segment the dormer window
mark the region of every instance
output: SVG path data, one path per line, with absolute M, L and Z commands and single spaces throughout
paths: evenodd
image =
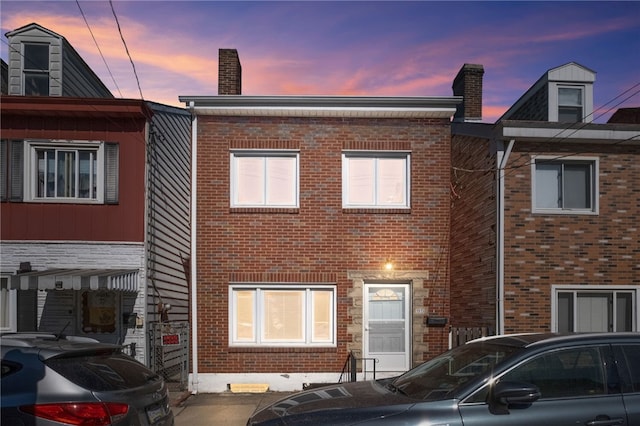
M 24 84 L 24 95 L 45 96 L 49 96 L 49 45 L 38 43 L 24 43 L 23 62 Z
M 560 87 L 558 90 L 558 122 L 566 122 L 575 123 L 583 121 L 584 115 L 583 89 L 580 87 Z

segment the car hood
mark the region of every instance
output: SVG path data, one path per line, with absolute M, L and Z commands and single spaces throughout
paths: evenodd
M 256 424 L 273 422 L 279 424 L 288 424 L 290 419 L 292 423 L 300 422 L 303 417 L 307 421 L 313 421 L 314 416 L 322 414 L 322 419 L 326 422 L 333 412 L 342 420 L 349 418 L 354 422 L 383 416 L 390 416 L 407 410 L 418 401 L 388 389 L 385 385 L 389 380 L 381 381 L 354 382 L 317 388 L 293 394 L 286 398 L 276 402 L 255 413 L 248 424 Z

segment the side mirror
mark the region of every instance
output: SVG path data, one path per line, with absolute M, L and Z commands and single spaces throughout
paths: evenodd
M 533 384 L 522 382 L 505 381 L 496 383 L 491 391 L 489 404 L 492 414 L 508 414 L 508 410 L 510 406 L 514 406 L 523 405 L 528 406 L 539 399 L 541 395 L 539 388 Z

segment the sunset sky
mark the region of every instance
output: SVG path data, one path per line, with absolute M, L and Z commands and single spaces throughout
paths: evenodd
M 605 1 L 475 2 L 449 1 L 378 2 L 370 1 L 349 2 L 195 1 L 131 1 L 113 0 L 112 4 L 137 74 L 144 99 L 181 107 L 178 96 L 217 95 L 217 57 L 219 48 L 238 48 L 243 71 L 243 95 L 452 96 L 452 80 L 464 63 L 482 64 L 484 68 L 484 122 L 493 122 L 548 70 L 569 62 L 576 62 L 596 72 L 594 120 L 602 123 L 619 107 L 640 106 L 640 1 L 614 2 Z M 116 97 L 141 98 L 132 66 L 118 31 L 118 24 L 108 1 L 58 1 L 2 1 L 0 5 L 2 37 L 0 56 L 6 61 L 8 56 L 6 33 L 27 24 L 35 22 L 65 37 L 92 68 Z

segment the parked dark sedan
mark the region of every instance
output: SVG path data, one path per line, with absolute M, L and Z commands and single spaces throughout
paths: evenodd
M 393 379 L 331 385 L 294 394 L 255 413 L 248 421 L 249 426 L 300 425 L 407 425 L 453 426 L 582 425 L 640 425 L 640 333 L 603 333 L 562 335 L 546 334 L 510 335 L 480 339 L 453 349 Z
M 1 378 L 1 425 L 56 425 L 90 425 L 94 426 L 109 425 L 153 425 L 162 426 L 174 424 L 173 414 L 168 403 L 168 389 L 162 378 L 134 359 L 122 353 L 120 346 L 100 343 L 91 339 L 32 334 L 22 335 L 18 334 L 1 336 L 2 367 Z

